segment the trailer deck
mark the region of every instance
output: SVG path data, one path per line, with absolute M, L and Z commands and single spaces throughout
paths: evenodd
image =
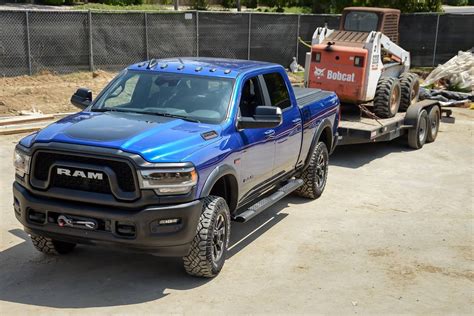
M 403 124 L 405 119 L 406 113 L 397 113 L 393 118 L 379 119 L 375 119 L 362 116 L 357 113 L 352 113 L 348 114 L 343 114 L 339 126 L 339 145 L 352 144 L 391 140 L 401 135 L 404 127 Z
M 338 132 L 339 136 L 338 141 L 339 145 L 355 144 L 375 142 L 389 141 L 408 133 L 408 131 L 418 128 L 419 113 L 424 109 L 428 111 L 434 107 L 438 107 L 439 114 L 444 113 L 448 116 L 450 115 L 449 111 L 442 111 L 439 106 L 437 101 L 431 100 L 423 100 L 411 105 L 406 112 L 399 112 L 394 117 L 388 118 L 377 118 L 368 117 L 361 111 L 353 106 L 349 106 L 346 110 L 341 110 L 341 120 L 339 124 Z

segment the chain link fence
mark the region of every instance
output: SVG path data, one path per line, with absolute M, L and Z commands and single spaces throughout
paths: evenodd
M 98 69 L 118 70 L 129 64 L 152 58 L 163 58 L 177 56 L 199 56 L 262 60 L 278 63 L 287 67 L 296 56 L 299 63 L 304 65 L 304 55 L 310 49 L 298 42 L 298 37 L 309 43 L 315 29 L 319 26 L 338 27 L 340 19 L 339 15 L 303 15 L 240 13 L 193 12 L 167 13 L 135 12 L 114 12 L 104 13 L 85 11 L 0 11 L 0 76 L 11 76 L 37 73 L 45 70 L 60 73 Z M 467 50 L 474 46 L 474 14 L 403 14 L 400 23 L 400 45 L 411 52 L 413 66 L 431 66 L 446 61 L 460 50 Z

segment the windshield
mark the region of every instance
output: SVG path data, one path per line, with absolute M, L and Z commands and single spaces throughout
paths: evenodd
M 146 113 L 181 118 L 189 120 L 215 124 L 221 123 L 226 115 L 232 91 L 234 80 L 232 79 L 170 73 L 153 73 L 125 71 L 113 84 L 109 86 L 95 102 L 92 111 L 116 111 Z
M 376 31 L 378 26 L 378 15 L 373 12 L 354 11 L 348 13 L 345 17 L 344 26 L 344 30 L 348 31 L 352 31 L 367 32 Z

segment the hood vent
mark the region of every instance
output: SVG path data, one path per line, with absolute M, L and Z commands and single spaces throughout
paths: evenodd
M 212 131 L 205 132 L 200 135 L 202 136 L 204 140 L 209 140 L 214 138 L 218 136 L 217 132 L 212 130 Z

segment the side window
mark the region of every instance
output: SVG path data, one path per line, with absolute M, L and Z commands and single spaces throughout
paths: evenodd
M 242 91 L 239 108 L 240 108 L 240 115 L 243 117 L 254 117 L 256 107 L 264 104 L 260 86 L 259 84 L 258 77 L 254 77 L 247 80 L 244 85 Z
M 289 96 L 288 90 L 286 86 L 285 82 L 282 76 L 278 73 L 272 73 L 263 75 L 267 88 L 270 98 L 271 103 L 273 106 L 280 107 L 282 110 L 286 108 L 291 106 L 291 102 Z
M 111 107 L 124 105 L 128 105 L 131 101 L 139 76 L 135 75 L 129 78 L 122 84 L 116 87 L 103 103 L 107 107 Z

